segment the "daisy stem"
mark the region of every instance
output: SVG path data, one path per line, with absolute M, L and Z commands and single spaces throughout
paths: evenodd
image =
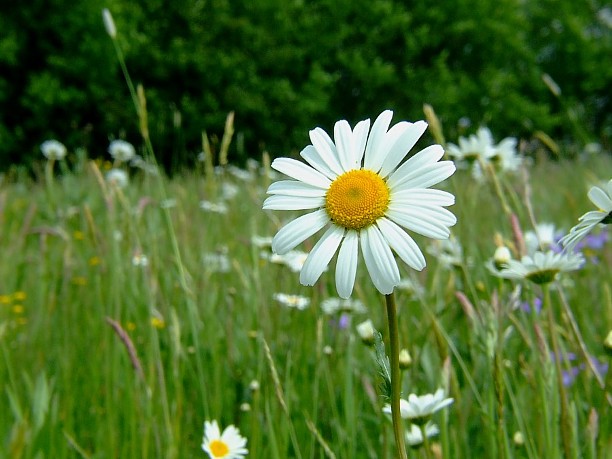
M 403 427 L 400 409 L 401 383 L 401 373 L 399 365 L 399 355 L 400 351 L 397 315 L 397 307 L 393 292 L 385 296 L 387 310 L 390 344 L 391 387 L 391 402 L 392 420 L 395 439 L 399 459 L 407 459 Z
M 425 454 L 426 459 L 432 459 L 432 453 L 427 432 L 427 423 L 424 424 L 420 425 L 421 433 L 422 431 L 423 442 L 423 446 Z

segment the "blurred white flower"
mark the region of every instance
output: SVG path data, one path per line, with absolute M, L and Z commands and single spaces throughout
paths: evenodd
M 281 264 L 286 266 L 293 272 L 300 272 L 309 254 L 298 250 L 293 250 L 281 255 L 274 253 L 266 254 L 266 258 L 271 262 L 277 264 Z
M 225 249 L 215 252 L 207 252 L 202 255 L 202 260 L 204 265 L 207 270 L 211 272 L 224 273 L 230 272 L 231 268 L 231 263 L 229 258 L 226 253 Z
M 138 252 L 135 252 L 132 258 L 132 262 L 133 266 L 141 267 L 145 267 L 149 265 L 149 260 L 147 256 L 141 252 L 137 251 Z
M 210 459 L 241 459 L 245 457 L 248 452 L 246 447 L 247 439 L 241 436 L 239 430 L 232 425 L 228 425 L 221 434 L 217 421 L 213 420 L 212 422 L 206 421 L 204 425 L 204 436 L 202 445 L 202 449 L 209 455 Z
M 275 300 L 284 306 L 300 310 L 304 310 L 308 307 L 310 303 L 310 299 L 306 297 L 298 295 L 281 293 L 276 293 L 272 296 Z
M 240 191 L 239 187 L 232 183 L 227 182 L 223 182 L 221 186 L 221 193 L 222 199 L 224 199 L 229 200 L 234 198 Z
M 555 225 L 551 223 L 540 223 L 535 227 L 535 231 L 530 230 L 525 232 L 524 237 L 527 253 L 531 254 L 538 250 L 545 250 L 557 248 Z
M 544 284 L 552 282 L 560 272 L 567 272 L 576 270 L 581 268 L 584 263 L 584 257 L 579 253 L 556 253 L 550 250 L 546 252 L 537 251 L 530 256 L 524 256 L 521 261 L 515 260 L 509 260 L 496 275 L 503 278 L 520 280 L 525 279 L 537 284 Z
M 271 247 L 273 237 L 265 236 L 253 235 L 251 238 L 251 244 L 256 247 L 259 248 L 267 248 Z
M 122 140 L 113 140 L 108 147 L 108 151 L 112 158 L 120 162 L 126 162 L 132 159 L 135 154 L 135 150 L 132 144 L 126 141 Z
M 468 167 L 480 160 L 486 161 L 495 154 L 492 135 L 489 129 L 485 127 L 480 127 L 475 135 L 473 134 L 468 137 L 459 137 L 459 146 L 449 142 L 447 146 L 447 152 L 454 160 L 458 162 L 458 166 L 462 165 Z
M 321 302 L 320 306 L 322 310 L 325 314 L 332 315 L 338 313 L 346 312 L 351 313 L 362 313 L 366 312 L 366 308 L 360 300 L 354 299 L 328 298 Z
M 129 181 L 128 173 L 123 170 L 114 168 L 108 171 L 106 175 L 106 180 L 111 186 L 115 186 L 119 188 L 124 188 L 128 185 Z
M 228 206 L 222 202 L 216 203 L 206 200 L 200 201 L 200 208 L 204 210 L 204 211 L 221 214 L 227 214 L 228 210 Z
M 444 390 L 440 388 L 433 394 L 428 394 L 420 396 L 413 394 L 409 395 L 408 400 L 400 399 L 400 410 L 402 418 L 409 419 L 415 424 L 422 425 L 427 422 L 434 413 L 448 406 L 454 402 L 454 398 L 447 398 Z M 391 406 L 387 403 L 382 410 L 387 414 L 391 414 Z
M 406 441 L 408 445 L 413 446 L 417 446 L 422 444 L 424 439 L 422 430 L 419 426 L 415 424 L 411 424 L 410 429 L 406 431 Z M 428 422 L 425 427 L 425 431 L 428 438 L 438 435 L 440 431 L 437 425 L 430 422 Z
M 458 240 L 453 237 L 447 239 L 430 241 L 427 252 L 437 258 L 439 263 L 446 268 L 459 267 L 463 265 L 463 251 L 462 246 Z
M 64 159 L 67 153 L 66 147 L 60 142 L 56 140 L 47 140 L 42 143 L 40 147 L 43 154 L 47 159 L 52 160 L 60 160 Z

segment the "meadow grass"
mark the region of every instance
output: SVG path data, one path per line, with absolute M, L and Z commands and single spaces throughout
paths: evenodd
M 368 312 L 344 317 L 323 315 L 319 303 L 335 295 L 332 269 L 313 288 L 301 287 L 296 273 L 261 256 L 271 249 L 254 246 L 252 236 L 272 236 L 289 216 L 261 211 L 270 171 L 254 167 L 237 178 L 229 166 L 211 175 L 198 168 L 169 177 L 135 171 L 126 189 L 109 186 L 103 179 L 105 164 L 82 159 L 52 178 L 6 177 L 0 188 L 0 241 L 4 261 L 0 266 L 0 456 L 10 458 L 201 458 L 202 426 L 205 419 L 236 425 L 247 439 L 251 458 L 394 458 L 391 420 L 382 414 L 383 399 L 373 350 L 360 341 L 354 326 L 369 318 L 384 335 L 386 329 L 384 302 L 360 268 L 354 297 L 365 303 Z M 403 395 L 431 393 L 443 386 L 455 403 L 433 417 L 441 433 L 430 441 L 431 450 L 411 449 L 409 457 L 572 457 L 605 458 L 611 449 L 609 373 L 595 375 L 584 353 L 607 363 L 603 342 L 612 325 L 612 297 L 610 282 L 612 244 L 592 253 L 585 267 L 553 285 L 542 312 L 526 311 L 517 305 L 543 294 L 538 288 L 493 277 L 484 266 L 494 253 L 496 235 L 512 246 L 516 236 L 493 188 L 460 170 L 443 185 L 456 196 L 454 237 L 463 247 L 463 257 L 450 267 L 439 257 L 426 253 L 428 265 L 422 273 L 404 269 L 403 275 L 423 289 L 398 292 L 400 342 L 411 353 L 413 364 L 403 372 Z M 542 160 L 519 175 L 502 177 L 500 186 L 523 231 L 533 229 L 533 218 L 568 230 L 590 206 L 585 193 L 590 185 L 610 178 L 611 157 L 592 157 L 580 162 Z M 300 294 L 311 300 L 305 311 L 286 307 L 273 300 L 273 293 Z M 200 201 L 225 202 L 227 213 L 207 212 L 200 208 Z M 553 336 L 565 356 L 575 355 L 575 359 L 552 360 Z M 569 384 L 556 377 L 559 371 L 574 374 Z M 433 244 L 417 238 L 423 248 Z M 238 193 L 228 197 L 228 186 Z

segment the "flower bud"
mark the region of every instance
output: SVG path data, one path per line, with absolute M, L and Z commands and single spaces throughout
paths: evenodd
M 410 367 L 412 363 L 412 359 L 408 350 L 403 348 L 400 352 L 399 357 L 399 366 L 402 370 L 406 369 Z
M 105 28 L 108 34 L 112 39 L 116 39 L 116 33 L 117 33 L 114 21 L 112 16 L 110 12 L 106 7 L 102 11 L 103 20 Z
M 369 345 L 373 345 L 375 340 L 375 330 L 372 321 L 368 319 L 368 320 L 357 325 L 356 328 L 358 334 L 364 344 Z

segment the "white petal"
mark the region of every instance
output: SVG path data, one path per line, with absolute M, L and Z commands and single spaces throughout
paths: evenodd
M 457 221 L 455 215 L 445 208 L 438 206 L 406 204 L 394 201 L 390 205 L 389 207 L 398 212 L 413 215 L 417 215 L 425 220 L 436 221 L 445 226 L 449 227 L 455 225 Z
M 333 224 L 323 235 L 315 245 L 308 256 L 300 273 L 300 282 L 304 285 L 312 286 L 319 278 L 328 265 L 339 246 L 344 234 L 344 229 Z
M 323 158 L 331 169 L 339 175 L 343 172 L 339 159 L 336 147 L 329 135 L 321 128 L 316 128 L 309 132 L 310 138 L 313 146 L 314 146 L 321 158 Z
M 444 206 L 449 206 L 455 204 L 455 199 L 454 195 L 448 192 L 436 189 L 422 188 L 410 188 L 406 189 L 402 189 L 399 191 L 391 190 L 391 202 L 395 202 L 405 204 L 420 204 Z
M 395 286 L 399 284 L 400 280 L 399 269 L 389 246 L 378 229 L 375 225 L 372 225 L 361 231 L 362 251 L 366 267 L 375 286 L 380 292 L 386 295 L 392 293 Z
M 304 197 L 280 195 L 274 195 L 269 197 L 264 201 L 263 208 L 265 210 L 302 210 L 317 209 L 323 207 L 325 203 L 325 197 Z
M 366 119 L 358 123 L 355 127 L 353 131 L 353 143 L 355 151 L 355 167 L 360 169 L 363 158 L 368 137 L 369 130 L 370 126 L 370 120 Z
M 342 120 L 335 123 L 334 130 L 334 138 L 337 152 L 343 171 L 354 169 L 355 165 L 354 149 L 353 144 L 353 134 L 349 124 L 346 120 Z
M 444 161 L 424 166 L 406 173 L 402 176 L 397 173 L 406 165 L 404 164 L 387 180 L 387 185 L 394 190 L 399 190 L 411 188 L 427 188 L 441 182 L 451 176 L 456 170 L 454 163 L 450 161 Z
M 364 161 L 364 168 L 377 172 L 379 171 L 384 159 L 385 152 L 381 150 L 393 113 L 391 110 L 384 111 L 378 116 L 373 125 L 367 143 Z
M 389 186 L 392 186 L 405 180 L 405 176 L 413 176 L 415 172 L 421 170 L 427 166 L 432 166 L 440 160 L 444 154 L 443 148 L 439 145 L 432 145 L 422 150 L 411 157 L 394 172 L 389 178 Z
M 292 221 L 279 230 L 273 239 L 272 244 L 272 250 L 276 253 L 281 255 L 296 247 L 299 244 L 322 228 L 329 222 L 329 218 L 325 210 L 322 209 L 317 211 L 301 216 Z
M 325 196 L 327 190 L 312 186 L 299 181 L 287 180 L 282 180 L 271 184 L 266 193 L 275 195 L 280 194 L 289 196 L 308 197 L 320 197 Z
M 427 123 L 423 121 L 417 121 L 416 123 L 410 124 L 406 130 L 400 135 L 391 147 L 383 162 L 380 172 L 381 176 L 385 177 L 391 173 L 405 157 L 425 131 L 427 127 Z
M 381 218 L 376 222 L 380 230 L 385 239 L 391 247 L 406 264 L 415 269 L 420 271 L 426 266 L 426 262 L 422 252 L 414 240 L 402 229 L 396 224 L 385 218 Z
M 289 158 L 278 158 L 273 161 L 271 166 L 278 171 L 295 179 L 319 188 L 327 189 L 331 183 L 330 179 L 311 167 L 299 161 Z
M 350 229 L 346 234 L 339 251 L 336 266 L 336 273 L 335 277 L 336 283 L 336 288 L 341 298 L 349 298 L 353 290 L 355 281 L 358 262 L 358 249 L 359 233 Z
M 398 211 L 390 206 L 386 213 L 387 217 L 399 225 L 405 228 L 427 237 L 435 239 L 445 239 L 450 236 L 450 232 L 446 226 L 434 219 L 433 220 L 428 218 L 420 212 L 409 212 L 404 209 Z
M 608 212 L 612 211 L 612 201 L 610 197 L 600 188 L 596 187 L 592 187 L 588 192 L 588 196 L 592 203 L 596 206 L 603 211 Z
M 341 168 L 335 157 L 331 156 L 325 157 L 321 156 L 316 148 L 312 145 L 309 145 L 300 152 L 300 156 L 309 164 L 314 168 L 332 180 L 342 173 Z

